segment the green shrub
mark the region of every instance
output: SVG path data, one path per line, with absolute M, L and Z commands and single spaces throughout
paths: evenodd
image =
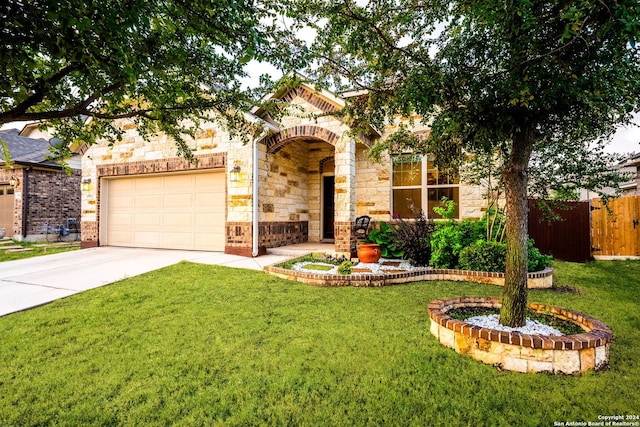
M 529 238 L 528 241 L 528 271 L 531 272 L 543 270 L 551 265 L 552 257 L 551 255 L 545 255 L 540 252 L 534 245 L 535 244 L 533 239 Z
M 505 272 L 506 256 L 506 244 L 502 243 L 480 240 L 462 249 L 459 256 L 459 267 L 464 270 L 501 272 Z M 535 247 L 532 239 L 528 239 L 528 271 L 531 272 L 542 270 L 550 266 L 552 257 L 548 255 L 544 255 Z
M 457 222 L 451 219 L 444 222 L 436 223 L 431 239 L 431 249 L 432 253 L 430 261 L 430 265 L 437 268 L 458 268 L 460 251 L 465 247 L 482 238 L 485 234 L 485 225 L 482 221 L 471 219 L 467 219 Z
M 415 218 L 411 221 L 398 217 L 397 220 L 397 226 L 394 230 L 394 239 L 398 247 L 404 254 L 404 258 L 410 260 L 412 264 L 420 266 L 428 266 L 431 256 L 431 238 L 434 228 L 434 224 L 426 218 L 424 211 L 420 210 L 419 214 L 414 212 Z
M 380 221 L 380 228 L 374 229 L 369 233 L 367 240 L 368 242 L 380 245 L 381 257 L 397 259 L 403 258 L 403 251 L 398 246 L 394 238 L 395 227 L 391 226 L 384 221 Z
M 501 272 L 505 272 L 506 252 L 506 245 L 502 243 L 480 240 L 462 249 L 459 256 L 459 267 L 465 270 L 480 271 Z
M 340 274 L 347 275 L 352 273 L 352 268 L 354 264 L 350 261 L 347 260 L 342 262 L 339 266 L 337 270 L 338 274 Z

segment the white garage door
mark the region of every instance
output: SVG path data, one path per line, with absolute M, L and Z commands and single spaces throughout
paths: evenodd
M 115 246 L 223 251 L 225 242 L 225 173 L 206 173 L 150 176 L 105 180 L 106 202 L 106 225 L 106 245 Z

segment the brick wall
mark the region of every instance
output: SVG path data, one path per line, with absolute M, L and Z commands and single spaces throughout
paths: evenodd
M 27 235 L 42 234 L 45 229 L 45 221 L 56 225 L 66 224 L 66 218 L 74 218 L 80 221 L 80 204 L 81 194 L 80 187 L 81 179 L 79 170 L 74 171 L 71 177 L 62 171 L 57 172 L 38 170 L 28 171 L 27 218 Z
M 18 183 L 15 188 L 14 221 L 12 234 L 18 238 L 25 238 L 32 241 L 45 233 L 45 223 L 48 222 L 55 226 L 66 223 L 66 218 L 74 218 L 80 221 L 80 200 L 81 196 L 80 187 L 81 178 L 79 170 L 75 170 L 71 176 L 62 171 L 31 169 L 15 169 L 11 170 L 3 169 L 0 173 L 0 181 L 8 181 L 12 176 L 18 178 Z M 23 215 L 26 208 L 26 222 Z

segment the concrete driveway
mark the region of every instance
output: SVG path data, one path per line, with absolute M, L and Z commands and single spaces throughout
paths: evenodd
M 107 247 L 100 247 L 0 263 L 0 316 L 34 307 L 90 289 L 178 263 L 183 260 L 192 262 L 258 270 L 262 270 L 264 266 L 283 261 L 290 257 L 282 255 L 268 255 L 256 258 L 249 258 L 215 252 Z

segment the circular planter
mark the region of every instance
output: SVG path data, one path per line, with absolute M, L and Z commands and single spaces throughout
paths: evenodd
M 430 331 L 442 345 L 449 347 L 462 354 L 467 354 L 477 360 L 507 370 L 521 372 L 544 372 L 572 374 L 593 370 L 605 369 L 608 365 L 609 357 L 609 348 L 613 335 L 612 330 L 598 320 L 577 312 L 554 306 L 529 302 L 528 307 L 539 313 L 549 314 L 561 319 L 570 321 L 580 326 L 585 333 L 563 336 L 552 336 L 532 335 L 515 332 L 505 332 L 473 325 L 450 317 L 447 312 L 453 309 L 465 307 L 477 307 L 500 308 L 501 302 L 499 298 L 483 297 L 460 297 L 447 300 L 435 300 L 430 303 L 428 310 L 431 321 Z
M 368 243 L 359 245 L 357 252 L 358 259 L 363 263 L 377 263 L 381 256 L 380 244 Z

